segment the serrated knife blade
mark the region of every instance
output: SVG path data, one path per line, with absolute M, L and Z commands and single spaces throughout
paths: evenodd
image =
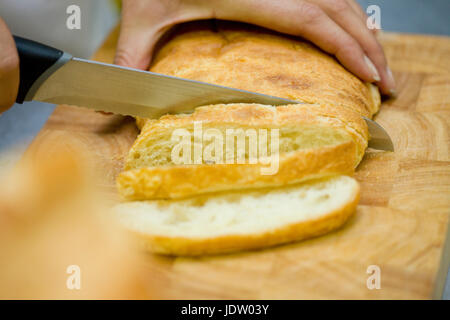
M 140 70 L 75 58 L 72 58 L 41 82 L 37 88 L 31 88 L 25 100 L 36 100 L 50 103 L 69 104 L 91 108 L 98 110 L 128 115 L 150 118 L 155 118 L 168 113 L 177 113 L 189 111 L 198 106 L 211 104 L 240 102 L 245 103 L 258 103 L 272 105 L 292 104 L 298 102 L 262 94 L 194 81 Z

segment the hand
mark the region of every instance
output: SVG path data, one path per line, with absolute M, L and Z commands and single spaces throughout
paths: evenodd
M 281 32 L 302 37 L 309 40 L 325 51 L 336 56 L 343 65 L 361 79 L 368 82 L 375 82 L 384 94 L 395 95 L 395 82 L 389 68 L 382 48 L 372 31 L 366 27 L 366 15 L 354 0 L 194 0 L 123 0 L 122 24 L 115 62 L 120 65 L 142 69 L 147 69 L 150 63 L 154 46 L 163 33 L 175 24 L 188 21 L 213 18 L 246 22 L 272 29 Z
M 1 113 L 11 107 L 14 103 L 16 99 L 19 85 L 19 59 L 14 40 L 8 28 L 2 19 L 0 17 L 0 113 Z

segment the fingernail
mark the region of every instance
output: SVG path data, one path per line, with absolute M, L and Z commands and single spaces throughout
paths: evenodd
M 388 76 L 388 84 L 391 89 L 390 88 L 390 92 L 392 96 L 396 96 L 396 91 L 395 89 L 396 85 L 394 77 L 390 68 L 388 66 L 386 69 L 386 72 Z
M 377 70 L 375 66 L 371 60 L 365 55 L 364 54 L 364 59 L 366 63 L 366 64 L 370 70 L 372 74 L 372 77 L 374 81 L 380 81 L 380 79 L 381 79 Z

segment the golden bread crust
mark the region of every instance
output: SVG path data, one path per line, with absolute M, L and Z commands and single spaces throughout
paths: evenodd
M 169 115 L 146 123 L 127 157 L 126 170 L 117 177 L 117 185 L 120 195 L 127 200 L 135 200 L 181 198 L 197 194 L 229 190 L 276 186 L 295 183 L 309 179 L 334 174 L 347 174 L 352 172 L 361 159 L 367 144 L 368 133 L 366 124 L 356 112 L 332 106 L 316 105 L 291 105 L 275 107 L 253 104 L 232 104 L 228 105 L 216 105 L 197 108 L 192 115 Z M 279 168 L 275 175 L 262 175 L 261 170 L 267 165 L 259 164 L 205 164 L 191 165 L 139 166 L 136 162 L 136 155 L 148 153 L 148 142 L 166 134 L 166 139 L 176 128 L 192 128 L 195 122 L 207 123 L 213 127 L 228 126 L 249 128 L 274 128 L 297 127 L 301 125 L 316 125 L 331 127 L 348 133 L 349 139 L 342 143 L 314 148 L 297 150 L 279 155 Z
M 367 117 L 371 117 L 378 111 L 380 104 L 380 96 L 377 88 L 371 84 L 363 82 L 347 70 L 332 57 L 310 43 L 296 38 L 280 34 L 261 28 L 244 24 L 218 21 L 214 23 L 210 22 L 199 22 L 184 24 L 157 53 L 150 70 L 154 72 L 228 86 L 305 102 L 339 106 L 353 110 Z
M 296 183 L 307 180 L 339 174 L 349 174 L 353 173 L 356 154 L 355 145 L 352 140 L 338 145 L 297 151 L 289 154 L 280 155 L 278 171 L 273 175 L 261 175 L 261 168 L 266 167 L 261 164 L 236 164 L 190 165 L 147 167 L 125 171 L 120 174 L 117 179 L 117 185 L 120 195 L 127 200 L 136 200 L 182 198 L 200 194 L 229 190 L 246 189 L 281 186 Z
M 157 120 L 151 120 L 142 125 L 142 131 L 134 143 L 127 157 L 125 170 L 136 168 L 134 159 L 137 152 L 144 147 L 148 140 L 165 132 L 174 130 L 178 128 L 188 128 L 193 126 L 194 122 L 206 123 L 213 127 L 230 126 L 256 128 L 277 128 L 290 127 L 308 124 L 325 126 L 346 131 L 356 144 L 358 156 L 355 167 L 363 157 L 369 136 L 367 123 L 354 111 L 330 105 L 300 104 L 275 107 L 257 104 L 221 104 L 198 107 L 193 114 L 167 115 Z

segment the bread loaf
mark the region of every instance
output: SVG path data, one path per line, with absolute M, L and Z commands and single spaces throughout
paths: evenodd
M 325 53 L 310 43 L 295 37 L 284 35 L 258 27 L 240 23 L 219 21 L 206 21 L 182 24 L 160 48 L 156 54 L 150 70 L 154 72 L 217 84 L 310 103 L 338 106 L 353 110 L 367 117 L 371 117 L 378 111 L 380 104 L 380 97 L 377 87 L 364 82 L 348 71 L 331 56 Z
M 211 21 L 203 21 L 181 25 L 157 51 L 150 71 L 262 93 L 304 102 L 303 104 L 274 107 L 255 104 L 237 104 L 204 106 L 197 108 L 193 114 L 169 115 L 156 120 L 136 119 L 141 132 L 126 158 L 125 169 L 117 178 L 118 190 L 126 202 L 117 207 L 118 218 L 128 229 L 137 234 L 150 252 L 174 255 L 192 255 L 213 254 L 260 248 L 308 238 L 326 233 L 343 225 L 355 210 L 359 197 L 359 187 L 356 181 L 346 175 L 351 174 L 363 157 L 369 138 L 367 126 L 361 116 L 372 117 L 380 107 L 380 96 L 377 88 L 360 80 L 348 71 L 333 58 L 307 42 L 260 28 L 238 23 Z M 261 174 L 268 162 L 252 162 L 250 147 L 244 146 L 241 162 L 213 161 L 196 157 L 206 153 L 208 146 L 196 139 L 196 127 L 200 123 L 203 130 L 213 129 L 223 135 L 230 129 L 242 132 L 264 130 L 278 133 L 277 170 L 271 175 Z M 177 129 L 187 133 L 188 151 L 183 163 L 176 162 L 173 158 L 177 143 L 173 136 Z M 235 150 L 230 151 L 221 144 L 214 154 L 235 155 Z M 272 152 L 265 155 L 268 159 L 275 154 L 268 144 L 276 139 L 272 137 L 262 144 Z

